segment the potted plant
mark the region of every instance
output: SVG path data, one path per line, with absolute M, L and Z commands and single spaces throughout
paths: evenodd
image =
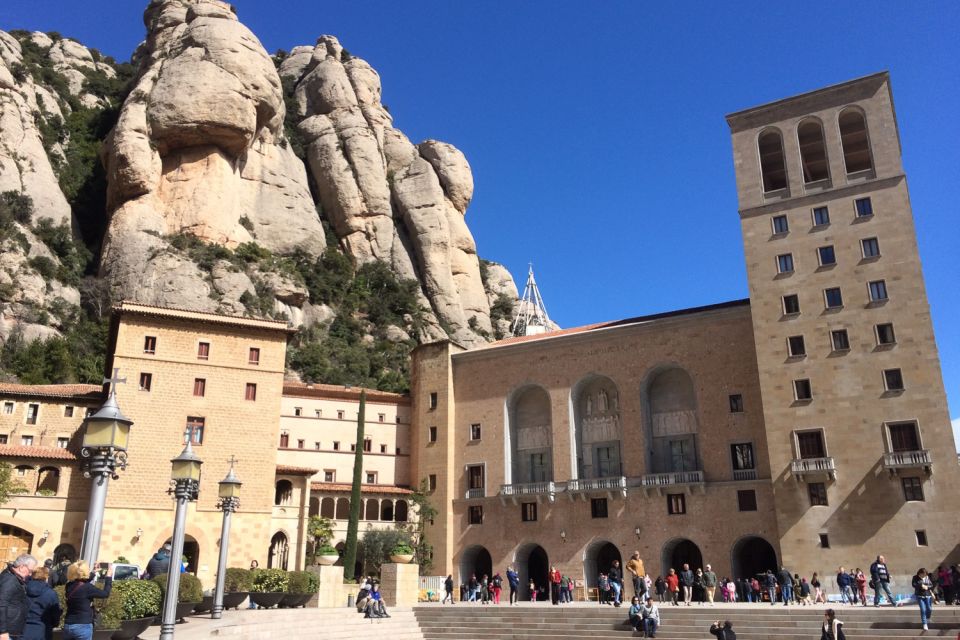
M 313 538 L 313 555 L 314 559 L 317 564 L 329 566 L 335 564 L 339 558 L 339 554 L 334 547 L 330 546 L 330 540 L 333 535 L 333 522 L 328 518 L 315 515 L 309 518 L 307 529 L 308 534 Z
M 286 594 L 288 579 L 287 572 L 281 569 L 258 569 L 252 570 L 252 586 L 250 596 L 251 601 L 261 608 L 269 608 L 279 605 Z
M 198 578 L 192 574 L 186 573 L 181 573 L 180 576 L 177 605 L 176 610 L 176 620 L 181 620 L 187 615 L 191 613 L 198 603 L 203 600 L 202 584 Z M 152 578 L 152 581 L 156 583 L 160 588 L 162 593 L 166 593 L 167 574 L 162 574 Z
M 252 588 L 252 576 L 250 570 L 242 568 L 228 568 L 225 575 L 224 598 L 223 603 L 224 609 L 237 609 L 246 599 Z
M 109 637 L 113 640 L 132 640 L 136 638 L 150 626 L 155 618 L 160 613 L 163 594 L 159 586 L 152 581 L 140 580 L 115 581 L 110 595 L 100 612 L 102 626 L 106 629 L 117 628 Z
M 340 558 L 339 553 L 336 549 L 328 543 L 322 543 L 315 551 L 315 559 L 317 564 L 327 566 L 334 565 Z
M 391 551 L 390 558 L 392 562 L 404 564 L 411 562 L 414 555 L 414 550 L 408 541 L 400 541 L 395 545 Z
M 314 573 L 306 571 L 292 571 L 288 573 L 288 579 L 287 592 L 279 606 L 291 608 L 305 606 L 312 596 L 318 592 L 319 588 L 319 579 Z

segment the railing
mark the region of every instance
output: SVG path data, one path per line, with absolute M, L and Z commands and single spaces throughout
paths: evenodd
M 791 472 L 797 475 L 811 473 L 832 473 L 836 471 L 833 457 L 821 457 L 819 458 L 796 459 L 791 461 Z
M 757 473 L 756 469 L 745 469 L 741 470 L 733 470 L 733 477 L 735 481 L 756 480 L 757 478 Z
M 691 484 L 698 484 L 703 483 L 703 471 L 689 471 L 649 474 L 642 476 L 641 486 L 650 487 Z
M 883 457 L 883 461 L 885 468 L 890 469 L 920 467 L 925 467 L 932 464 L 931 458 L 929 450 L 916 450 L 912 451 L 905 451 L 885 453 Z
M 566 486 L 568 491 L 573 492 L 581 491 L 616 490 L 621 491 L 626 489 L 626 477 L 619 477 L 592 478 L 580 479 L 574 479 L 567 481 Z
M 465 497 L 466 499 L 470 499 L 485 498 L 485 488 L 472 488 L 467 490 Z
M 500 494 L 504 496 L 535 495 L 552 494 L 556 491 L 554 482 L 549 481 L 547 482 L 542 482 L 519 484 L 507 484 L 501 485 Z

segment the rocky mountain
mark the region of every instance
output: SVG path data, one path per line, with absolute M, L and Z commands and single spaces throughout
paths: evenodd
M 30 349 L 43 360 L 45 344 L 70 339 L 81 323 L 102 323 L 103 308 L 120 299 L 200 310 L 285 318 L 300 330 L 291 350 L 290 369 L 308 378 L 403 388 L 406 354 L 417 342 L 448 336 L 468 346 L 505 334 L 517 290 L 505 268 L 479 259 L 465 216 L 475 187 L 467 158 L 452 145 L 430 139 L 415 145 L 398 129 L 381 101 L 381 80 L 371 65 L 347 52 L 332 35 L 271 57 L 229 4 L 216 0 L 152 0 L 144 13 L 146 37 L 128 63 L 120 64 L 58 34 L 0 32 L 0 337 L 4 342 L 0 364 L 8 373 L 38 380 L 45 375 L 16 365 Z

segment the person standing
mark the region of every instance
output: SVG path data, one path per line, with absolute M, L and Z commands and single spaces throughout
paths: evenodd
M 928 573 L 925 568 L 920 568 L 912 580 L 912 584 L 920 610 L 922 626 L 923 630 L 928 630 L 928 625 L 932 612 L 932 594 L 933 586 Z
M 510 591 L 509 600 L 511 606 L 518 602 L 519 578 L 518 574 L 514 569 L 513 565 L 509 565 L 507 569 L 506 574 Z
M 780 571 L 777 576 L 780 587 L 780 591 L 784 606 L 788 606 L 793 597 L 793 591 L 792 584 L 793 578 L 790 572 L 786 568 L 782 566 Z
M 644 636 L 650 638 L 656 638 L 656 632 L 660 625 L 660 614 L 659 609 L 651 597 L 647 597 L 646 601 L 641 607 L 640 611 Z
M 857 568 L 854 573 L 854 581 L 859 597 L 859 599 L 863 606 L 867 606 L 866 587 L 867 589 L 867 578 L 860 568 Z
M 93 635 L 94 612 L 91 601 L 95 598 L 108 598 L 112 590 L 111 565 L 107 566 L 103 590 L 90 583 L 93 577 L 89 566 L 85 561 L 81 560 L 72 564 L 68 570 L 68 582 L 65 589 L 66 603 L 66 615 L 63 630 L 63 640 L 91 640 Z
M 845 640 L 845 636 L 842 627 L 843 623 L 837 619 L 834 609 L 830 608 L 824 612 L 824 620 L 822 627 L 821 640 Z
M 169 572 L 171 547 L 171 543 L 165 543 L 154 555 L 148 562 L 146 571 L 147 577 L 152 578 L 162 574 L 166 574 Z M 252 561 L 251 565 L 251 569 L 255 568 L 252 564 L 257 561 Z
M 672 602 L 673 606 L 679 606 L 678 602 L 679 588 L 679 577 L 673 568 L 671 567 L 665 580 Z
M 665 581 L 662 576 L 658 576 L 655 581 L 654 588 L 658 596 L 660 603 L 665 602 L 665 595 L 667 591 L 667 585 Z
M 62 611 L 59 599 L 56 593 L 49 585 L 50 571 L 47 567 L 39 567 L 33 573 L 32 577 L 25 586 L 29 604 L 24 631 L 22 636 L 23 640 L 52 640 L 53 628 L 59 625 Z
M 614 607 L 621 607 L 621 596 L 623 589 L 623 583 L 618 560 L 613 560 L 608 576 L 608 577 L 613 595 L 613 603 Z
M 762 603 L 762 586 L 759 579 L 755 575 L 750 582 L 750 587 L 752 595 L 752 601 L 756 603 Z
M 562 576 L 555 566 L 550 568 L 549 577 L 549 585 L 551 602 L 554 606 L 559 604 L 559 592 Z
M 493 578 L 491 582 L 491 589 L 493 596 L 493 600 L 495 605 L 499 605 L 502 591 L 502 584 L 503 580 L 500 574 L 496 573 Z
M 836 576 L 837 585 L 841 594 L 841 599 L 843 603 L 853 603 L 853 596 L 850 582 L 850 578 L 843 567 L 841 566 L 838 571 L 837 578 Z
M 811 604 L 811 586 L 806 578 L 801 578 L 798 590 L 799 600 L 802 605 L 806 606 L 807 604 Z
M 874 607 L 879 607 L 881 595 L 881 590 L 885 593 L 891 605 L 898 606 L 893 597 L 889 589 L 890 577 L 887 565 L 886 565 L 884 556 L 878 555 L 876 560 L 870 567 L 871 580 L 872 580 L 875 593 L 874 602 Z
M 824 597 L 817 571 L 816 573 L 815 571 L 812 576 L 810 584 L 814 591 L 814 604 L 825 603 L 826 601 Z
M 537 587 L 532 577 L 529 581 L 530 601 L 535 603 L 537 599 Z
M 634 551 L 630 559 L 626 564 L 626 569 L 631 578 L 634 591 L 634 595 L 638 597 L 643 602 L 646 591 L 646 586 L 644 578 L 645 574 L 644 566 L 640 556 L 639 551 Z
M 775 605 L 777 596 L 777 581 L 771 570 L 767 570 L 765 577 L 765 581 L 764 586 L 767 591 L 771 605 Z
M 689 564 L 685 563 L 684 564 L 679 576 L 680 583 L 683 589 L 683 599 L 686 606 L 691 606 L 692 593 L 694 581 L 694 575 L 690 568 Z
M 10 638 L 21 638 L 25 627 L 29 604 L 25 584 L 38 565 L 37 559 L 28 554 L 24 554 L 16 558 L 0 575 L 0 640 L 10 640 Z
M 710 606 L 714 606 L 714 599 L 718 581 L 716 573 L 712 571 L 711 565 L 707 564 L 702 578 L 706 597 L 706 601 Z

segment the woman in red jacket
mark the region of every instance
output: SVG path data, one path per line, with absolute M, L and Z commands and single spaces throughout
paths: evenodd
M 551 567 L 549 574 L 550 590 L 551 601 L 553 605 L 559 605 L 559 594 L 561 579 L 561 574 L 555 567 Z
M 665 579 L 671 600 L 674 606 L 678 606 L 679 578 L 675 570 L 672 567 Z

